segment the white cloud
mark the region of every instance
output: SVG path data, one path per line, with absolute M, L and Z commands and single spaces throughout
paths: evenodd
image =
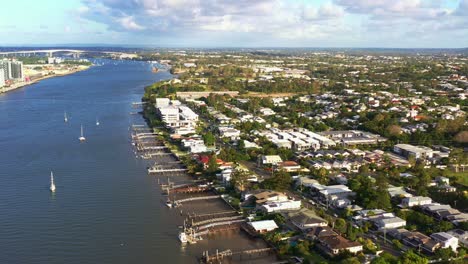
M 134 20 L 133 16 L 125 16 L 127 17 L 118 18 L 117 20 L 120 25 L 125 29 L 130 30 L 135 30 L 137 31 L 145 29 L 145 27 L 140 25 L 134 21 Z
M 328 39 L 345 47 L 347 43 L 339 42 L 345 38 L 363 42 L 377 41 L 382 36 L 392 37 L 397 41 L 403 37 L 418 39 L 417 35 L 411 36 L 410 32 L 419 32 L 420 36 L 427 29 L 427 34 L 435 38 L 438 34 L 446 36 L 446 31 L 467 31 L 468 15 L 468 0 L 460 0 L 458 7 L 450 9 L 443 5 L 444 0 L 329 0 L 321 5 L 315 2 L 282 0 L 130 0 L 82 0 L 83 6 L 76 11 L 78 17 L 106 25 L 109 31 L 125 34 L 155 35 L 160 39 L 166 37 L 170 39 L 196 38 L 202 35 L 209 42 L 224 41 L 226 34 L 249 40 L 262 37 L 261 42 L 301 41 L 305 43 L 314 43 L 313 40 Z

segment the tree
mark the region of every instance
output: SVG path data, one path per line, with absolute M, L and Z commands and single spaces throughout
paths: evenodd
M 451 248 L 440 248 L 436 250 L 435 254 L 436 258 L 441 259 L 444 261 L 448 261 L 454 254 L 454 253 Z
M 207 146 L 211 146 L 214 145 L 216 139 L 215 138 L 213 134 L 211 134 L 213 133 L 209 131 L 207 132 L 203 135 L 203 138 L 204 142 Z
M 369 166 L 366 164 L 362 165 L 359 169 L 359 173 L 364 174 L 370 173 L 369 172 Z
M 389 135 L 395 137 L 401 134 L 402 132 L 401 127 L 397 125 L 391 125 L 387 127 L 387 131 Z
M 335 229 L 339 230 L 341 234 L 346 232 L 346 226 L 347 228 L 346 222 L 345 220 L 341 218 L 337 218 L 335 222 Z
M 404 264 L 427 264 L 429 263 L 427 258 L 420 256 L 417 254 L 412 250 L 409 250 L 404 253 L 399 262 L 399 263 Z
M 238 188 L 240 191 L 244 191 L 245 190 L 245 186 L 248 182 L 250 175 L 247 171 L 241 170 L 236 170 L 232 173 L 231 178 L 231 184 Z
M 291 176 L 285 171 L 283 170 L 279 170 L 281 171 L 276 171 L 274 174 L 272 178 L 267 179 L 263 182 L 263 186 L 264 188 L 278 191 L 282 191 L 286 190 L 290 187 L 292 180 Z
M 212 155 L 209 160 L 208 165 L 207 171 L 210 173 L 212 173 L 216 172 L 219 168 L 217 161 L 217 159 L 216 155 Z
M 457 133 L 454 138 L 455 141 L 459 143 L 468 143 L 468 131 L 462 131 L 458 133 Z

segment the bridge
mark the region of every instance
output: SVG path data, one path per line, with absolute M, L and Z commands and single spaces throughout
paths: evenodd
M 80 53 L 90 52 L 88 51 L 83 50 L 67 49 L 43 49 L 41 50 L 24 50 L 16 51 L 0 52 L 0 55 L 22 54 L 28 54 L 43 53 L 47 53 L 52 54 L 58 52 Z

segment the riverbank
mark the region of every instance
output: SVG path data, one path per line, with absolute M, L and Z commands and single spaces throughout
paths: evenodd
M 72 74 L 82 71 L 87 70 L 92 66 L 84 65 L 80 65 L 75 68 L 75 69 L 65 72 L 56 73 L 43 76 L 35 78 L 32 78 L 31 81 L 27 82 L 21 82 L 15 83 L 7 87 L 1 87 L 0 89 L 0 93 L 4 93 L 18 89 L 27 86 L 40 82 L 42 80 L 49 79 L 49 78 L 66 76 Z

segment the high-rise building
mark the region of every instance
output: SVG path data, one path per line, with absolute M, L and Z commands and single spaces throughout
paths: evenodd
M 7 60 L 3 60 L 1 61 L 0 62 L 0 68 L 4 69 L 3 70 L 3 74 L 4 78 L 5 81 L 11 79 L 12 79 L 11 70 L 11 61 Z
M 3 68 L 0 68 L 0 87 L 3 87 L 5 85 L 4 70 Z
M 11 63 L 11 75 L 13 79 L 19 79 L 24 80 L 24 76 L 23 63 L 20 61 L 14 61 L 12 62 Z

